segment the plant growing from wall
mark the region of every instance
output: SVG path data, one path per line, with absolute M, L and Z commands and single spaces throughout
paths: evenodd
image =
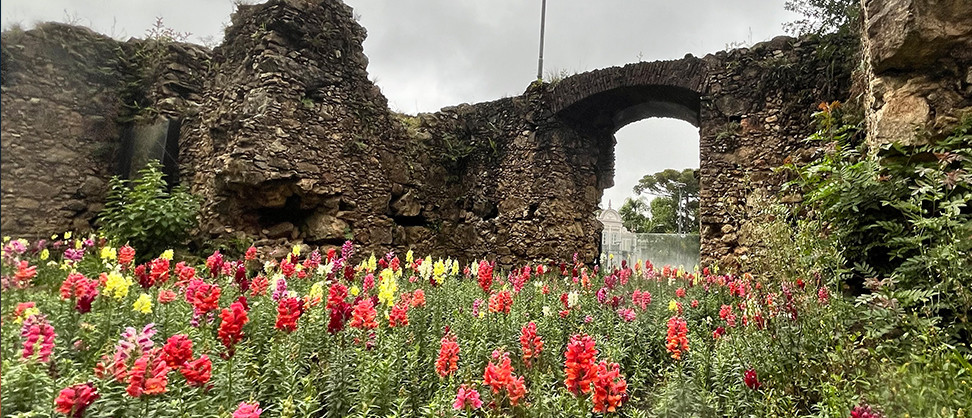
M 139 250 L 139 254 L 148 257 L 156 256 L 167 249 L 180 246 L 187 240 L 190 231 L 196 224 L 199 207 L 196 197 L 180 186 L 173 187 L 169 190 L 159 163 L 154 160 L 140 170 L 136 179 L 129 181 L 123 180 L 116 176 L 111 179 L 105 206 L 99 217 L 102 232 L 119 246 L 127 243 Z

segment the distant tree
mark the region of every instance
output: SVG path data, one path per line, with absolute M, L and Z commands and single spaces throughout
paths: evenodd
M 651 216 L 651 226 L 649 232 L 658 233 L 678 233 L 678 228 L 676 212 L 676 203 L 674 199 L 669 197 L 658 197 L 651 201 L 651 206 L 650 210 Z
M 783 24 L 786 31 L 798 36 L 813 34 L 820 35 L 830 33 L 855 30 L 861 11 L 861 0 L 785 0 L 784 9 L 803 15 L 801 19 Z
M 649 214 L 651 209 L 650 204 L 644 197 L 639 197 L 634 199 L 630 198 L 626 198 L 624 202 L 618 211 L 622 219 L 623 226 L 633 233 L 644 233 L 651 232 L 652 222 Z
M 651 210 L 652 232 L 682 232 L 686 233 L 698 231 L 698 213 L 699 185 L 696 170 L 692 169 L 679 170 L 667 169 L 657 173 L 645 175 L 634 188 L 634 192 L 639 195 L 644 194 L 656 196 L 650 203 Z

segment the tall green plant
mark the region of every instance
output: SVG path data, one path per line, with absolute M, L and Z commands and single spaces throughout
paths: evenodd
M 189 235 L 189 231 L 196 225 L 196 218 L 199 207 L 198 200 L 180 185 L 169 190 L 159 163 L 154 160 L 139 171 L 136 179 L 129 181 L 122 180 L 116 176 L 111 179 L 105 207 L 99 217 L 102 232 L 114 242 L 120 245 L 126 243 L 136 248 L 139 254 L 145 257 L 153 257 L 170 248 L 184 244 Z
M 972 308 L 972 254 L 972 211 L 968 205 L 972 197 L 972 117 L 968 118 L 947 138 L 918 146 L 891 144 L 883 147 L 878 156 L 869 156 L 860 140 L 858 124 L 844 123 L 835 104 L 823 105 L 815 116 L 822 128 L 809 139 L 827 142 L 830 152 L 808 165 L 801 167 L 790 166 L 800 175 L 791 185 L 799 187 L 804 192 L 806 209 L 826 223 L 831 233 L 829 237 L 843 252 L 852 273 L 851 284 L 857 286 L 889 279 L 902 293 L 895 303 L 910 303 L 911 310 L 930 316 L 941 315 L 954 337 L 967 342 L 970 336 L 969 313 Z

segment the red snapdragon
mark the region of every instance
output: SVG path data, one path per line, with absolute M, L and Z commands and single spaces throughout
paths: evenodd
M 168 381 L 167 376 L 170 368 L 162 357 L 162 351 L 156 348 L 146 352 L 139 358 L 135 362 L 128 374 L 128 386 L 125 391 L 131 396 L 137 398 L 143 395 L 153 395 L 165 393 Z
M 281 298 L 278 304 L 277 311 L 277 317 L 275 327 L 288 333 L 292 332 L 297 329 L 297 322 L 303 311 L 303 302 L 298 298 Z
M 586 394 L 591 391 L 591 384 L 597 375 L 597 370 L 595 362 L 595 357 L 598 353 L 593 338 L 588 335 L 575 334 L 571 337 L 566 349 L 565 356 L 565 366 L 564 371 L 566 376 L 565 383 L 567 390 L 576 395 Z
M 100 397 L 93 383 L 88 382 L 86 383 L 76 384 L 62 389 L 55 400 L 55 411 L 71 418 L 81 418 L 87 408 L 96 400 Z
M 243 338 L 243 332 L 242 328 L 249 320 L 246 310 L 243 304 L 239 302 L 233 302 L 229 308 L 224 308 L 221 312 L 221 322 L 218 332 L 218 336 L 220 340 L 227 349 L 230 356 L 233 352 L 233 346 Z
M 440 340 L 440 348 L 436 362 L 436 371 L 441 377 L 445 377 L 457 370 L 458 366 L 459 354 L 460 348 L 454 335 L 448 334 Z
M 544 342 L 542 338 L 537 335 L 537 328 L 535 323 L 531 321 L 521 329 L 520 341 L 524 364 L 527 368 L 531 367 L 531 361 L 536 358 L 538 358 L 543 349 Z
M 183 375 L 190 386 L 195 386 L 200 387 L 206 384 L 211 379 L 212 365 L 211 361 L 207 355 L 201 355 L 198 359 L 190 361 L 184 364 L 180 369 L 181 374 Z

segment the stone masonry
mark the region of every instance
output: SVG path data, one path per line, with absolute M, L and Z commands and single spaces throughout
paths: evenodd
M 379 89 L 369 80 L 362 45 L 366 31 L 355 22 L 350 8 L 338 0 L 271 0 L 264 4 L 239 7 L 222 45 L 212 51 L 186 44 L 167 44 L 161 53 L 146 54 L 144 41 L 118 42 L 79 28 L 48 24 L 24 33 L 3 33 L 2 130 L 3 234 L 37 236 L 92 227 L 110 175 L 118 171 L 124 129 L 172 121 L 180 122 L 177 180 L 203 200 L 197 239 L 216 242 L 255 241 L 263 247 L 282 247 L 298 242 L 314 246 L 335 246 L 348 239 L 376 254 L 410 249 L 468 260 L 489 256 L 504 265 L 579 257 L 589 263 L 597 256 L 600 228 L 594 214 L 603 190 L 613 184 L 615 132 L 624 125 L 648 117 L 674 117 L 700 127 L 702 259 L 730 265 L 758 244 L 734 209 L 747 203 L 753 193 L 778 193 L 782 178 L 771 170 L 788 159 L 804 159 L 814 151 L 802 140 L 813 131 L 809 116 L 819 102 L 848 99 L 852 75 L 838 46 L 851 40 L 778 38 L 752 47 L 671 61 L 637 63 L 579 74 L 553 84 L 534 82 L 520 96 L 411 116 L 392 113 Z M 781 196 L 784 201 L 797 201 L 799 196 Z M 135 98 L 137 110 L 124 106 Z

